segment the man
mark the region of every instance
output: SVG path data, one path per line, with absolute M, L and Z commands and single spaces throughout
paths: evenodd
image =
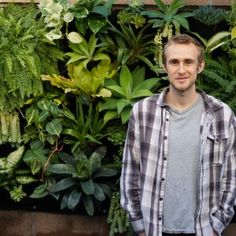
M 130 118 L 123 158 L 123 165 L 121 177 L 121 205 L 128 213 L 133 227 L 138 236 L 190 235 L 201 236 L 220 236 L 234 214 L 233 207 L 236 202 L 236 122 L 234 114 L 227 105 L 213 97 L 206 94 L 202 91 L 196 90 L 195 83 L 198 75 L 204 68 L 204 53 L 200 43 L 188 35 L 178 35 L 169 40 L 164 48 L 163 59 L 164 67 L 168 75 L 170 85 L 161 93 L 145 99 L 135 104 Z

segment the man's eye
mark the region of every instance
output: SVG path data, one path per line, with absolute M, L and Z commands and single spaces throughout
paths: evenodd
M 187 60 L 185 63 L 188 65 L 193 64 L 193 61 L 191 60 Z

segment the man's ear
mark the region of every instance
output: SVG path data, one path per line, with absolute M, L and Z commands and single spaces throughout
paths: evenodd
M 200 74 L 203 70 L 205 66 L 205 61 L 203 60 L 199 63 L 198 68 L 198 74 Z

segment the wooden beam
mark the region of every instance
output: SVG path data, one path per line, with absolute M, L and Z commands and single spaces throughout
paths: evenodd
M 202 5 L 211 4 L 215 6 L 229 6 L 231 5 L 231 1 L 235 1 L 233 0 L 185 0 L 186 7 L 187 6 L 195 6 Z M 8 3 L 12 2 L 19 3 L 28 3 L 31 1 L 29 0 L 0 0 L 0 3 Z M 117 5 L 126 5 L 131 1 L 127 0 L 116 0 L 115 3 Z M 143 0 L 144 4 L 147 5 L 156 5 L 154 0 Z M 172 2 L 172 0 L 162 0 L 167 4 L 168 4 Z M 33 2 L 38 3 L 40 2 L 40 0 L 36 0 Z M 76 0 L 69 0 L 70 2 L 74 2 Z

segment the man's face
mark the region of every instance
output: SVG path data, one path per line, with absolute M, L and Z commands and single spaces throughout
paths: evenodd
M 166 50 L 166 58 L 165 69 L 168 75 L 169 80 L 170 84 L 170 89 L 174 89 L 178 92 L 195 91 L 195 82 L 197 78 L 197 74 L 203 70 L 204 66 L 204 62 L 198 62 L 199 50 L 195 45 L 191 43 L 192 44 L 171 44 Z

